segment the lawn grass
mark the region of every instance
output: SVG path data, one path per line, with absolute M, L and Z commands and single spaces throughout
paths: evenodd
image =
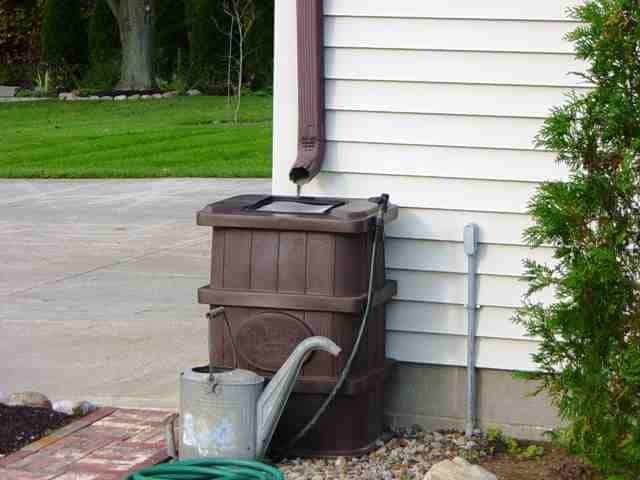
M 271 171 L 272 97 L 251 95 L 244 98 L 240 123 L 236 125 L 230 122 L 231 114 L 224 97 L 180 97 L 173 99 L 115 102 L 64 102 L 56 100 L 28 103 L 0 103 L 0 178 L 136 178 L 159 177 L 270 177 Z

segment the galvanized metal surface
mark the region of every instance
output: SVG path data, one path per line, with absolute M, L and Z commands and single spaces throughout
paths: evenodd
M 265 380 L 255 375 L 253 379 L 246 376 L 252 372 L 236 371 L 229 376 L 221 375 L 214 377 L 220 377 L 218 385 L 211 382 L 209 373 L 198 373 L 193 370 L 186 370 L 181 377 L 181 438 L 179 455 L 181 459 L 208 457 L 246 459 L 256 458 L 256 430 L 257 426 L 256 407 Z
M 190 369 L 183 372 L 180 381 L 181 398 L 180 405 L 181 430 L 179 455 L 181 459 L 209 457 L 214 458 L 252 459 L 264 456 L 287 401 L 306 358 L 313 350 L 322 350 L 337 356 L 341 349 L 332 341 L 323 337 L 312 337 L 300 343 L 263 392 L 264 378 L 250 371 L 238 369 L 220 373 L 211 374 L 207 371 Z

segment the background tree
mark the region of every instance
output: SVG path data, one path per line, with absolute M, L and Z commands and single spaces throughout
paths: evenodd
M 640 479 L 640 263 L 640 0 L 592 0 L 572 12 L 581 24 L 568 38 L 575 42 L 577 56 L 588 61 L 590 67 L 585 77 L 596 87 L 588 93 L 571 95 L 567 104 L 554 110 L 539 136 L 540 146 L 559 152 L 559 161 L 568 165 L 571 173 L 568 181 L 543 184 L 533 199 L 529 209 L 535 224 L 526 233 L 532 246 L 551 245 L 556 249 L 557 266 L 526 263 L 531 278 L 529 295 L 519 317 L 531 335 L 541 338 L 540 351 L 534 358 L 541 371 L 526 377 L 539 380 L 569 424 L 570 445 L 607 473 L 630 479 Z M 535 301 L 536 292 L 553 287 L 557 299 L 554 304 L 545 306 Z
M 246 68 L 249 73 L 249 78 L 245 78 L 245 82 L 253 89 L 261 89 L 270 87 L 273 81 L 274 31 L 274 0 L 259 0 L 256 4 L 256 19 L 254 29 L 249 39 L 249 52 L 246 64 Z
M 221 94 L 231 87 L 230 98 L 237 93 L 238 33 L 234 19 L 231 33 L 231 19 L 225 12 L 225 0 L 153 0 L 146 6 L 144 0 L 69 0 L 79 3 L 82 27 L 72 29 L 79 36 L 71 48 L 58 48 L 65 56 L 63 63 L 49 68 L 55 87 L 68 89 L 107 90 L 119 83 L 122 88 L 128 89 L 151 83 L 156 78 L 163 80 L 163 88 L 181 89 L 195 87 L 211 94 Z M 0 0 L 0 83 L 31 86 L 38 73 L 37 65 L 41 62 L 42 16 L 49 1 L 63 6 L 50 10 L 65 18 L 63 33 L 70 22 L 64 0 Z M 271 87 L 273 71 L 273 0 L 260 0 L 247 12 L 256 18 L 243 43 L 243 72 L 242 85 L 247 89 L 263 89 Z M 122 12 L 126 5 L 136 5 L 150 11 L 151 24 L 144 27 L 151 36 L 151 49 L 134 49 L 122 46 L 120 23 L 129 25 L 128 30 L 137 31 L 136 22 L 118 21 L 113 12 Z M 134 72 L 134 81 L 128 80 L 131 76 L 121 72 L 125 59 L 123 52 L 135 52 L 129 65 L 136 65 L 135 58 L 146 58 L 141 67 L 145 70 L 142 81 L 137 81 L 138 75 Z M 56 36 L 59 28 L 55 27 L 47 33 Z M 87 43 L 89 52 L 76 59 L 78 52 L 86 51 Z M 69 67 L 71 62 L 80 62 L 82 66 Z M 232 50 L 229 58 L 229 36 L 230 32 Z M 78 9 L 74 7 L 72 14 L 77 17 Z M 226 79 L 233 74 L 233 81 Z
M 198 0 L 188 0 L 187 6 L 188 16 L 188 24 L 190 43 L 190 64 L 189 81 L 200 88 L 204 88 L 217 82 L 222 82 L 224 78 L 226 43 L 226 34 L 220 27 L 226 19 L 222 6 L 222 1 Z
M 122 56 L 121 77 L 117 88 L 125 90 L 142 90 L 150 88 L 154 85 L 153 58 L 153 44 L 156 0 L 106 0 L 116 20 L 119 28 L 120 41 L 122 48 Z
M 228 60 L 228 73 L 227 80 L 229 87 L 229 96 L 231 99 L 231 87 L 235 93 L 234 98 L 235 101 L 233 119 L 236 124 L 239 120 L 239 115 L 241 104 L 242 92 L 245 76 L 245 62 L 250 52 L 248 47 L 249 43 L 249 39 L 255 25 L 257 16 L 257 10 L 255 0 L 224 0 L 223 6 L 225 14 L 229 17 L 228 38 L 229 49 Z M 232 73 L 235 73 L 234 77 L 232 80 Z
M 41 36 L 41 60 L 46 63 L 54 65 L 78 65 L 87 63 L 87 37 L 85 23 L 83 19 L 80 0 L 46 0 L 44 6 Z

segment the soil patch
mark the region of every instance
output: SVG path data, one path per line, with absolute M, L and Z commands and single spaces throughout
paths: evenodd
M 61 427 L 69 423 L 74 417 L 43 408 L 36 408 L 16 406 L 8 406 L 0 404 L 0 455 L 6 455 L 18 450 L 24 446 L 41 438 L 46 435 L 51 431 Z
M 547 444 L 543 444 L 545 451 L 544 455 L 539 458 L 527 460 L 503 453 L 498 454 L 481 462 L 481 466 L 493 473 L 500 479 L 507 480 L 602 480 L 605 478 L 600 475 L 591 467 L 582 463 L 576 458 L 571 456 L 561 448 L 553 447 Z

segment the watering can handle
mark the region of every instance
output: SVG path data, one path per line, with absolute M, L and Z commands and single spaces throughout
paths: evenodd
M 238 358 L 237 351 L 235 343 L 232 332 L 230 323 L 227 317 L 225 307 L 220 306 L 215 308 L 213 305 L 209 312 L 207 312 L 206 316 L 209 320 L 209 338 L 211 342 L 213 327 L 212 323 L 217 317 L 222 316 L 226 326 L 229 337 L 231 343 L 234 361 L 234 368 L 238 369 Z M 210 379 L 213 383 L 215 380 L 213 372 L 213 362 L 211 358 L 209 364 L 210 372 Z

